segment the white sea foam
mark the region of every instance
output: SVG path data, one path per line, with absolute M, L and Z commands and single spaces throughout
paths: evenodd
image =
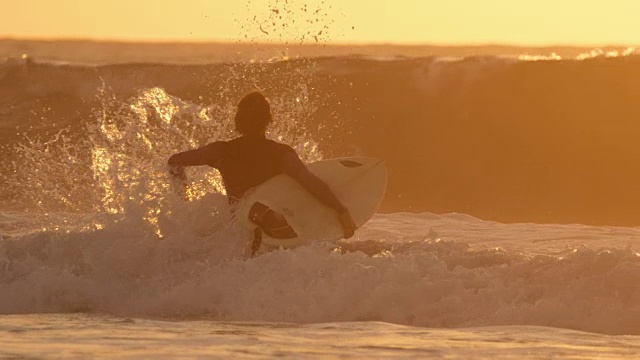
M 637 282 L 640 271 L 640 256 L 635 250 L 640 241 L 639 229 L 590 227 L 571 225 L 498 224 L 460 215 L 408 214 L 379 215 L 359 232 L 356 238 L 337 246 L 326 244 L 269 252 L 248 260 L 243 251 L 246 235 L 223 215 L 191 217 L 218 200 L 191 211 L 184 207 L 181 217 L 165 220 L 179 222 L 165 238 L 159 239 L 139 224 L 123 222 L 106 226 L 104 230 L 66 233 L 44 232 L 17 239 L 2 240 L 0 251 L 1 285 L 0 314 L 74 311 L 103 312 L 118 315 L 237 321 L 265 321 L 306 323 L 356 321 L 380 321 L 428 327 L 449 327 L 507 325 L 541 325 L 617 334 L 640 334 L 640 293 Z

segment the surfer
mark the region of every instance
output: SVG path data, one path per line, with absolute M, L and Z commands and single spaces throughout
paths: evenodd
M 186 182 L 185 167 L 207 165 L 218 169 L 221 174 L 230 204 L 237 203 L 248 190 L 263 183 L 276 175 L 285 174 L 296 180 L 310 193 L 325 205 L 335 210 L 342 226 L 344 238 L 353 237 L 356 227 L 348 209 L 341 203 L 326 183 L 310 172 L 292 148 L 287 145 L 266 139 L 265 132 L 272 119 L 269 103 L 260 92 L 252 92 L 242 98 L 237 107 L 235 118 L 236 131 L 242 135 L 230 141 L 217 141 L 196 149 L 174 154 L 168 160 L 170 174 Z M 258 249 L 260 233 L 256 233 L 254 241 L 254 252 Z M 268 234 L 268 230 L 260 220 L 251 219 Z M 268 207 L 262 210 L 269 211 Z

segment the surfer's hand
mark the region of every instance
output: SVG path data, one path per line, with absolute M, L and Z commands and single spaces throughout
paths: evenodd
M 173 176 L 178 179 L 186 182 L 186 174 L 184 170 L 184 167 L 174 166 L 170 166 L 169 169 L 169 173 Z
M 187 191 L 188 186 L 187 185 L 187 179 L 186 174 L 183 167 L 169 166 L 169 172 L 173 177 L 173 188 L 176 193 L 186 201 L 188 200 Z
M 351 216 L 350 212 L 346 209 L 339 213 L 339 219 L 343 229 L 344 238 L 349 239 L 347 238 L 351 238 L 354 235 L 356 228 L 354 221 Z

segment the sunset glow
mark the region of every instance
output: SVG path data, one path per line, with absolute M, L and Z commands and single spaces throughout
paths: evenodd
M 304 41 L 315 42 L 314 36 L 323 31 L 318 42 L 373 43 L 485 44 L 494 43 L 529 45 L 568 44 L 573 45 L 640 45 L 640 33 L 637 29 L 637 16 L 640 12 L 640 2 L 634 0 L 600 1 L 587 2 L 579 0 L 522 2 L 510 0 L 489 0 L 485 1 L 465 0 L 437 1 L 425 0 L 369 1 L 363 0 L 329 1 L 314 0 L 291 2 L 273 0 L 209 1 L 200 0 L 164 1 L 141 0 L 135 1 L 116 0 L 100 1 L 67 0 L 62 2 L 45 0 L 27 0 L 20 2 L 7 2 L 0 14 L 0 37 L 37 38 L 75 38 L 166 41 L 233 41 L 245 39 L 263 41 L 298 41 L 309 31 Z M 260 24 L 269 25 L 274 14 L 278 14 L 278 32 L 260 30 Z

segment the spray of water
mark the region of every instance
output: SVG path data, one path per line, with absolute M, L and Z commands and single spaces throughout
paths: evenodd
M 83 222 L 89 213 L 94 215 L 90 228 L 103 228 L 107 223 L 134 216 L 143 220 L 149 231 L 161 237 L 160 222 L 162 217 L 171 216 L 173 204 L 183 200 L 173 193 L 166 163 L 169 156 L 176 152 L 199 147 L 213 141 L 228 140 L 236 136 L 233 120 L 235 105 L 242 93 L 241 89 L 276 89 L 268 92 L 276 121 L 268 130 L 267 137 L 291 145 L 306 162 L 321 159 L 318 143 L 307 134 L 304 124 L 312 120 L 317 109 L 311 99 L 304 72 L 312 69 L 300 68 L 287 79 L 279 79 L 272 88 L 268 82 L 268 69 L 259 63 L 247 66 L 230 65 L 236 77 L 215 86 L 218 102 L 208 105 L 194 104 L 171 95 L 159 87 L 143 89 L 134 97 L 121 99 L 104 82 L 97 94 L 98 102 L 82 136 L 69 136 L 70 128 L 59 129 L 53 138 L 44 139 L 25 136 L 22 143 L 14 149 L 18 159 L 4 177 L 28 203 L 33 204 L 36 212 L 47 218 L 41 230 L 78 230 L 76 223 L 70 220 L 82 214 Z M 225 194 L 219 172 L 208 167 L 189 168 L 188 201 L 198 201 L 211 194 Z M 63 220 L 60 224 L 60 213 L 67 213 Z M 278 84 L 284 81 L 289 83 L 288 88 Z
M 304 161 L 309 162 L 323 158 L 317 144 L 328 119 L 317 119 L 316 112 L 332 95 L 317 93 L 311 82 L 315 69 L 315 62 L 303 59 L 289 60 L 286 56 L 266 61 L 252 61 L 227 64 L 227 77 L 213 76 L 207 90 L 198 103 L 186 101 L 159 87 L 143 88 L 133 97 L 120 95 L 105 79 L 98 90 L 92 116 L 84 120 L 83 131 L 73 128 L 56 128 L 54 119 L 44 119 L 52 128 L 53 136 L 24 134 L 21 143 L 12 150 L 16 161 L 6 165 L 0 174 L 7 190 L 13 196 L 12 201 L 34 214 L 37 230 L 71 231 L 101 229 L 111 223 L 139 219 L 145 230 L 160 237 L 164 236 L 162 228 L 175 214 L 174 208 L 184 200 L 172 191 L 172 180 L 167 171 L 166 161 L 173 153 L 199 147 L 213 141 L 235 138 L 233 118 L 236 102 L 249 91 L 262 90 L 270 101 L 275 121 L 268 130 L 268 137 L 292 146 Z M 329 37 L 329 28 L 331 24 L 331 6 L 323 3 L 295 5 L 287 1 L 272 1 L 263 9 L 266 13 L 242 21 L 241 32 L 259 48 L 261 41 L 280 41 L 291 36 L 301 41 L 326 41 Z M 208 167 L 190 168 L 187 200 L 197 202 L 211 195 L 225 195 L 220 173 Z M 223 209 L 209 208 L 208 213 L 221 213 Z M 309 123 L 319 127 L 308 132 Z M 252 9 L 252 13 L 260 14 L 260 9 Z

